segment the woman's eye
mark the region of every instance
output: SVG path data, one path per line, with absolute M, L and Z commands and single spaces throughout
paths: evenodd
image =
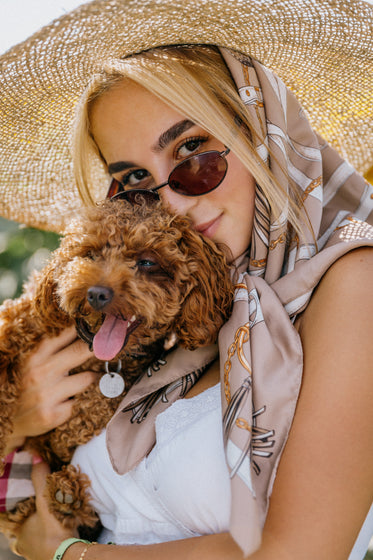
M 130 172 L 125 175 L 125 176 L 121 178 L 121 183 L 124 187 L 131 188 L 147 188 L 148 183 L 150 183 L 151 176 L 147 170 L 143 169 L 138 169 Z
M 192 138 L 183 143 L 178 150 L 178 156 L 181 157 L 187 157 L 191 155 L 200 148 L 202 144 L 206 142 L 209 138 L 201 137 L 195 137 L 197 138 Z

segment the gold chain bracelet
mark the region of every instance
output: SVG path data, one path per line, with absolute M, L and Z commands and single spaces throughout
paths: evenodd
M 82 552 L 80 557 L 79 560 L 84 560 L 86 554 L 89 548 L 93 545 L 97 544 L 97 542 L 91 542 L 87 544 L 85 548 Z

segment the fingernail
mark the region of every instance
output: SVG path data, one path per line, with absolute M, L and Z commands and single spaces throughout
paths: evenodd
M 40 456 L 36 455 L 34 455 L 32 460 L 32 464 L 34 465 L 39 464 L 43 462 L 43 460 Z

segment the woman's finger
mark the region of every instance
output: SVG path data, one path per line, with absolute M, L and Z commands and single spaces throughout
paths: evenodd
M 55 428 L 65 422 L 70 418 L 75 401 L 71 398 L 87 389 L 92 382 L 94 382 L 99 374 L 87 371 L 64 378 L 53 386 L 48 384 L 38 391 L 36 391 L 33 399 L 29 396 L 27 403 L 23 405 L 22 411 L 18 413 L 15 427 L 20 434 L 26 433 L 29 436 L 36 436 Z
M 52 371 L 58 373 L 64 372 L 67 376 L 68 371 L 81 365 L 88 359 L 93 357 L 93 354 L 86 343 L 79 339 L 77 339 L 57 353 L 50 356 L 48 364 Z
M 44 338 L 41 342 L 38 348 L 39 349 L 38 353 L 39 353 L 44 357 L 58 352 L 70 344 L 77 338 L 76 327 L 72 326 L 63 330 L 58 336 L 50 338 Z
M 58 394 L 58 398 L 60 402 L 66 401 L 72 397 L 85 391 L 93 382 L 97 380 L 99 373 L 89 371 L 85 371 L 67 377 L 62 380 L 59 385 Z
M 31 477 L 35 492 L 37 509 L 39 513 L 48 512 L 48 506 L 47 501 L 44 494 L 46 486 L 46 482 L 48 474 L 50 474 L 50 469 L 47 463 L 43 461 L 39 462 L 33 465 L 32 470 Z
M 18 540 L 15 536 L 14 538 L 9 539 L 9 548 L 14 555 L 22 557 L 22 554 L 18 551 L 17 547 L 18 543 Z
M 51 384 L 53 387 L 60 378 L 68 376 L 69 371 L 81 365 L 93 355 L 88 346 L 82 340 L 76 340 L 56 353 L 49 352 L 47 355 L 45 347 L 41 353 L 39 346 L 26 362 L 24 366 L 24 375 L 23 380 L 24 388 L 32 390 L 35 389 L 39 392 L 39 387 L 45 387 Z

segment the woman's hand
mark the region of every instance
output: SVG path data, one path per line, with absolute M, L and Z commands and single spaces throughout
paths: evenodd
M 44 491 L 46 483 L 46 478 L 50 471 L 46 463 L 42 462 L 33 466 L 32 475 L 32 480 L 36 494 L 36 500 L 37 512 L 28 518 L 23 524 L 12 547 L 14 552 L 22 556 L 28 560 L 51 560 L 57 548 L 65 539 L 78 536 L 78 534 L 62 526 L 48 509 L 47 501 L 44 496 Z
M 23 366 L 23 388 L 14 420 L 14 430 L 7 449 L 7 454 L 24 443 L 26 437 L 39 435 L 48 431 L 68 420 L 71 415 L 73 404 L 71 397 L 84 391 L 95 379 L 97 374 L 88 371 L 69 376 L 69 371 L 85 362 L 92 354 L 88 347 L 84 342 L 77 338 L 75 328 L 71 327 L 62 332 L 57 338 L 43 340 Z

